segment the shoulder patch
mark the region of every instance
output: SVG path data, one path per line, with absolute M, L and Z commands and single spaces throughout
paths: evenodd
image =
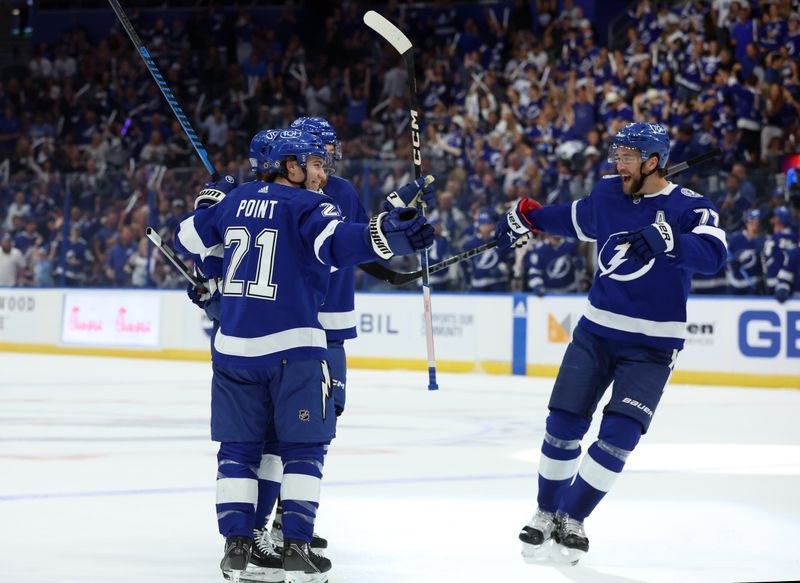
M 330 217 L 339 217 L 340 213 L 338 209 L 335 204 L 325 202 L 320 205 L 322 212 L 323 216 Z
M 683 187 L 682 189 L 681 187 L 681 193 L 685 196 L 692 198 L 703 198 L 703 195 L 700 194 L 688 188 Z

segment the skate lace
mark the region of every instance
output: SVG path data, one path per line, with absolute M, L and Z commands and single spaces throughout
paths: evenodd
M 277 554 L 275 550 L 275 546 L 269 533 L 266 529 L 254 529 L 254 537 L 257 548 L 265 555 L 272 554 Z
M 560 526 L 561 530 L 564 535 L 576 535 L 582 538 L 586 538 L 583 523 L 568 516 L 561 516 Z
M 554 513 L 541 510 L 542 509 L 538 509 L 534 515 L 529 523 L 530 526 L 539 530 L 553 525 L 554 519 Z

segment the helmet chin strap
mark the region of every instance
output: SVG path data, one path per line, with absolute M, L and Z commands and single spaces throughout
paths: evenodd
M 658 170 L 658 166 L 648 173 L 645 173 L 644 170 L 645 161 L 640 163 L 640 176 L 638 180 L 634 183 L 634 187 L 631 192 L 635 196 L 639 195 L 639 193 L 645 182 L 647 178 L 653 174 Z
M 284 166 L 285 170 L 284 175 L 287 181 L 293 185 L 299 188 L 306 188 L 307 174 L 306 170 L 298 165 L 298 167 L 302 169 L 303 175 L 303 179 L 301 182 L 297 182 L 291 179 L 289 176 L 288 168 Z

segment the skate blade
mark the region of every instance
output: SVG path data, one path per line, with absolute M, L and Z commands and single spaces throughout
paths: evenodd
M 555 562 L 566 565 L 577 565 L 580 560 L 586 553 L 582 550 L 569 548 L 555 542 L 551 551 L 551 559 Z
M 285 573 L 283 569 L 275 569 L 250 566 L 248 570 L 243 572 L 240 577 L 240 583 L 284 583 L 285 579 Z
M 522 542 L 521 554 L 525 562 L 531 564 L 539 564 L 550 561 L 551 548 L 554 544 L 551 538 L 539 545 L 533 545 L 528 543 Z
M 328 573 L 306 573 L 295 571 L 285 572 L 285 583 L 328 583 Z
M 244 571 L 238 570 L 224 570 L 223 573 L 224 578 L 232 583 L 241 583 L 242 581 L 241 577 Z

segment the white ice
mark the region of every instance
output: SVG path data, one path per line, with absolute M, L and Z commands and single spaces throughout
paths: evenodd
M 317 530 L 330 540 L 331 583 L 514 582 L 637 583 L 790 580 L 800 576 L 800 390 L 669 386 L 651 427 L 610 494 L 585 524 L 592 548 L 577 568 L 523 564 L 516 534 L 535 509 L 537 451 L 541 442 L 551 379 L 440 374 L 441 391 L 429 393 L 423 373 L 350 370 L 347 407 L 327 463 Z M 214 505 L 215 445 L 208 438 L 210 365 L 202 363 L 10 354 L 0 354 L 0 582 L 81 583 L 219 582 L 222 541 L 216 530 Z

